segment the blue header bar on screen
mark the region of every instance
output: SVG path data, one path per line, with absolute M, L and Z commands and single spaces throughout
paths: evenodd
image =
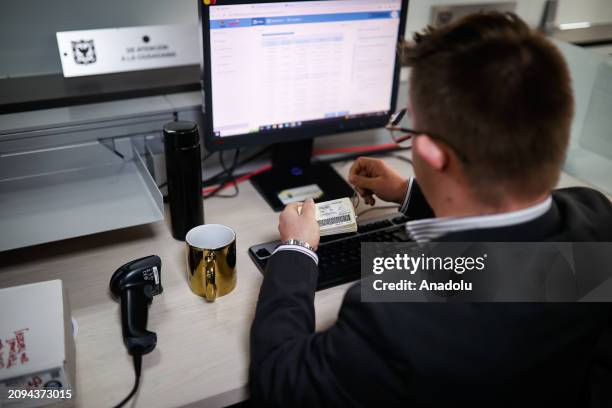
M 399 18 L 399 10 L 391 11 L 356 12 L 348 13 L 342 13 L 286 16 L 247 18 L 230 19 L 210 20 L 210 29 L 233 28 L 244 27 L 294 24 L 315 23 L 360 20 Z

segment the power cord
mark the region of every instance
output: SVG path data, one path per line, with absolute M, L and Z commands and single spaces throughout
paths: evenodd
M 269 146 L 265 148 L 250 155 L 243 159 L 238 161 L 234 169 L 234 172 L 238 168 L 259 157 L 266 153 L 270 148 Z M 213 185 L 218 184 L 221 179 L 227 174 L 227 169 L 223 169 L 223 170 L 210 177 L 207 179 L 203 180 L 203 186 L 209 186 Z
M 135 382 L 133 387 L 131 391 L 120 403 L 115 406 L 115 408 L 119 408 L 124 406 L 135 394 L 139 386 L 142 364 L 142 355 L 139 353 L 135 353 L 133 356 L 133 360 L 135 376 Z
M 219 154 L 220 163 L 223 169 L 223 171 L 219 174 L 226 174 L 225 178 L 220 182 L 218 186 L 209 193 L 203 195 L 203 199 L 207 199 L 216 196 L 220 198 L 231 198 L 236 197 L 239 193 L 239 189 L 238 184 L 235 180 L 234 173 L 239 164 L 239 159 L 240 149 L 236 149 L 234 155 L 232 163 L 230 167 L 228 167 L 224 159 L 222 151 Z M 233 194 L 225 195 L 217 194 L 222 190 L 229 184 L 233 184 L 235 191 Z
M 356 216 L 359 217 L 367 213 L 378 210 L 382 210 L 389 209 L 393 208 L 396 209 L 400 207 L 399 205 L 385 205 L 387 206 L 382 206 L 374 207 L 367 209 L 364 210 L 358 213 Z

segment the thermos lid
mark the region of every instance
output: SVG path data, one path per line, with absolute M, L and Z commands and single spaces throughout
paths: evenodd
M 176 148 L 184 148 L 197 146 L 199 143 L 199 135 L 197 125 L 195 122 L 187 121 L 174 121 L 165 124 L 163 128 L 164 137 L 170 139 L 172 145 Z

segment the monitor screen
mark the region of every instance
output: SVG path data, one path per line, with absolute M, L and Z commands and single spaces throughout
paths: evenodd
M 394 108 L 397 77 L 397 46 L 401 25 L 402 0 L 326 0 L 328 1 L 255 2 L 225 2 L 207 7 L 203 25 L 205 44 L 204 89 L 209 99 L 205 103 L 211 138 L 228 140 L 237 136 L 274 135 L 287 130 L 306 130 L 315 126 L 330 132 L 344 128 L 343 123 L 355 122 L 364 126 L 375 124 L 381 125 Z

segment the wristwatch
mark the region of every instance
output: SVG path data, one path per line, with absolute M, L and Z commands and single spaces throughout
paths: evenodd
M 283 241 L 278 245 L 295 245 L 303 247 L 311 251 L 315 252 L 315 250 L 311 245 L 306 242 L 300 240 L 294 239 L 288 239 L 290 240 Z

